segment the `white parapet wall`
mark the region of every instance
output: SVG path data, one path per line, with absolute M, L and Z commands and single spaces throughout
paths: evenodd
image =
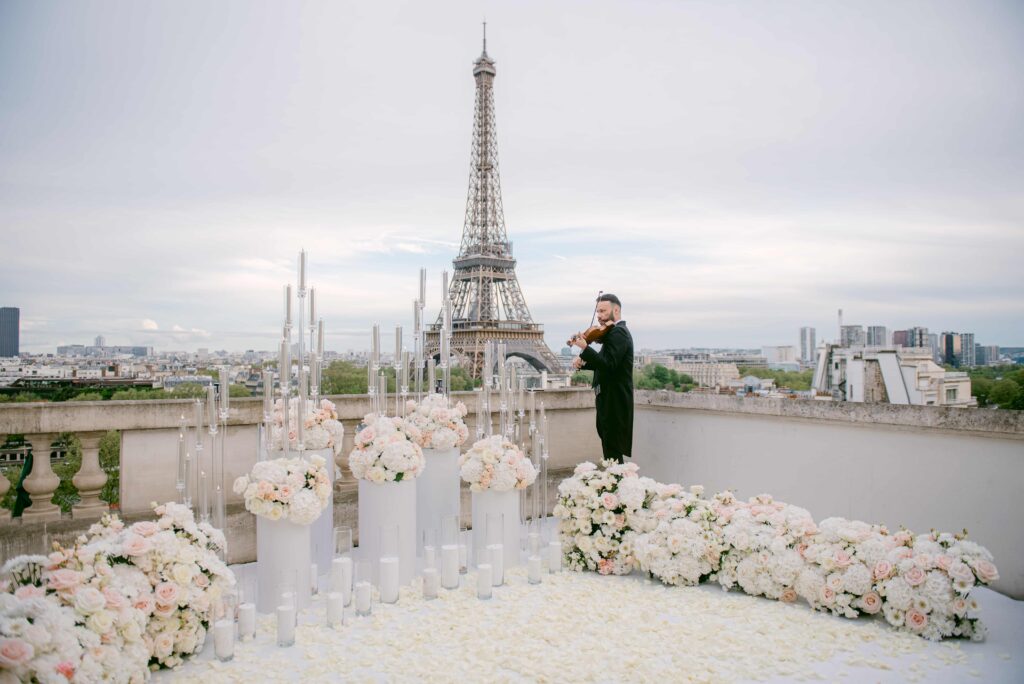
M 638 391 L 634 435 L 634 454 L 642 474 L 661 481 L 703 485 L 709 494 L 728 488 L 744 499 L 767 491 L 780 500 L 807 508 L 817 520 L 837 516 L 884 524 L 894 531 L 902 525 L 915 532 L 968 530 L 970 538 L 990 549 L 1002 576 L 994 588 L 1017 599 L 1024 599 L 1024 501 L 1024 412 L 955 408 L 740 398 Z

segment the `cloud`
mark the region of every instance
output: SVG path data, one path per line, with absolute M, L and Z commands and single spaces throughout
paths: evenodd
M 141 329 L 145 331 L 158 331 L 159 329 L 157 322 L 151 319 L 143 319 L 141 322 Z

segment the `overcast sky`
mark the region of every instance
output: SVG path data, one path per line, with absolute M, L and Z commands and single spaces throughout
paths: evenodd
M 817 326 L 819 338 L 835 338 L 837 308 L 845 309 L 845 322 L 974 332 L 981 344 L 1024 345 L 1024 2 L 942 1 L 673 2 L 611 1 L 435 2 L 71 1 L 1 0 L 0 5 L 0 305 L 21 307 L 23 351 L 39 352 L 105 335 L 108 344 L 146 344 L 161 349 L 273 349 L 280 334 L 283 284 L 293 280 L 299 248 L 310 250 L 310 282 L 319 288 L 329 350 L 362 349 L 372 323 L 410 326 L 419 266 L 428 268 L 430 317 L 439 308 L 441 270 L 449 269 L 460 239 L 468 184 L 474 86 L 471 64 L 481 53 L 481 20 L 488 21 L 488 53 L 497 61 L 496 108 L 505 215 L 526 300 L 556 352 L 570 331 L 587 326 L 598 289 L 619 294 L 638 347 L 796 345 L 800 325 Z

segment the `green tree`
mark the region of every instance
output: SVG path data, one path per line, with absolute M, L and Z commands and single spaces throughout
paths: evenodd
M 229 397 L 235 398 L 236 397 L 241 398 L 253 396 L 247 386 L 240 384 L 229 384 Z
M 84 392 L 72 397 L 67 401 L 99 401 L 103 400 L 102 394 L 98 392 Z
M 989 396 L 995 383 L 992 379 L 985 377 L 972 378 L 972 395 L 977 399 L 979 407 L 984 407 L 988 405 L 989 401 Z
M 809 390 L 813 379 L 813 370 L 795 371 L 776 370 L 754 367 L 740 367 L 739 371 L 741 378 L 750 375 L 763 379 L 770 379 L 774 381 L 777 387 L 786 387 L 793 390 Z
M 323 384 L 322 395 L 367 394 L 367 368 L 357 366 L 350 362 L 337 360 L 322 370 L 322 380 Z
M 1015 381 L 1009 378 L 1005 378 L 995 382 L 988 394 L 988 402 L 996 405 L 1002 408 L 1013 408 L 1018 402 L 1021 392 L 1021 386 Z
M 571 377 L 571 385 L 576 386 L 580 385 L 589 387 L 592 383 L 593 377 L 593 371 L 585 370 L 577 370 Z
M 99 460 L 100 466 L 106 473 L 108 477 L 107 481 L 99 495 L 100 500 L 113 504 L 119 504 L 119 479 L 120 457 L 120 432 L 112 430 L 107 432 L 100 440 L 99 447 Z

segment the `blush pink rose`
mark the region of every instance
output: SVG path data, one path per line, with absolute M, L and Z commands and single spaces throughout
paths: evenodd
M 796 601 L 797 597 L 796 591 L 790 587 L 784 589 L 779 599 L 783 602 L 791 603 Z
M 823 586 L 820 592 L 820 598 L 823 603 L 828 604 L 832 604 L 835 600 L 835 591 L 831 588 L 827 586 Z
M 915 632 L 919 632 L 923 630 L 927 624 L 928 620 L 927 616 L 915 609 L 912 609 L 906 613 L 905 622 L 909 629 Z
M 46 592 L 44 588 L 31 585 L 23 585 L 14 592 L 15 596 L 20 599 L 43 598 L 46 596 Z
M 17 638 L 0 639 L 0 665 L 6 669 L 19 667 L 26 664 L 31 661 L 34 656 L 34 650 L 31 644 Z
M 71 681 L 75 672 L 75 664 L 69 661 L 63 661 L 58 663 L 55 668 L 58 673 L 63 676 L 69 681 Z
M 871 591 L 861 596 L 861 609 L 868 614 L 875 614 L 882 608 L 882 601 L 879 595 L 875 591 Z
M 939 555 L 936 560 L 936 565 L 944 571 L 948 571 L 953 561 L 952 557 L 948 555 Z
M 909 585 L 913 587 L 918 586 L 924 582 L 926 578 L 926 574 L 919 566 L 914 566 L 908 570 L 903 574 L 903 578 L 907 583 Z
M 603 494 L 601 498 L 602 504 L 604 507 L 610 510 L 617 508 L 619 503 L 618 498 L 614 493 L 608 492 Z
M 989 583 L 998 579 L 999 579 L 998 570 L 994 564 L 986 560 L 979 560 L 974 565 L 974 569 L 981 581 L 985 583 Z
M 133 603 L 133 607 L 141 611 L 147 616 L 153 613 L 155 609 L 155 600 L 149 595 L 138 597 Z
M 950 577 L 951 577 L 955 580 L 961 580 L 967 582 L 973 582 L 974 578 L 974 574 L 968 566 L 962 562 L 958 561 L 953 561 L 947 571 Z
M 851 556 L 846 551 L 840 550 L 835 552 L 833 559 L 837 567 L 844 568 L 848 567 L 852 561 Z
M 149 537 L 159 532 L 160 528 L 158 524 L 152 521 L 142 521 L 135 523 L 130 527 L 130 531 L 142 537 Z
M 195 583 L 199 588 L 204 589 L 209 586 L 210 582 L 208 577 L 202 572 L 200 572 L 195 575 L 194 580 Z
M 102 592 L 106 600 L 106 604 L 109 609 L 120 612 L 121 610 L 129 605 L 127 599 L 118 591 L 110 587 L 106 587 Z
M 82 583 L 83 578 L 80 572 L 66 568 L 62 568 L 52 572 L 48 577 L 48 584 L 50 588 L 58 592 L 73 589 Z
M 179 598 L 179 589 L 176 584 L 169 582 L 161 582 L 155 589 L 155 600 L 158 605 L 172 606 L 176 606 Z
M 129 556 L 140 556 L 149 552 L 152 548 L 151 542 L 146 538 L 133 534 L 128 534 L 122 546 L 123 552 Z

